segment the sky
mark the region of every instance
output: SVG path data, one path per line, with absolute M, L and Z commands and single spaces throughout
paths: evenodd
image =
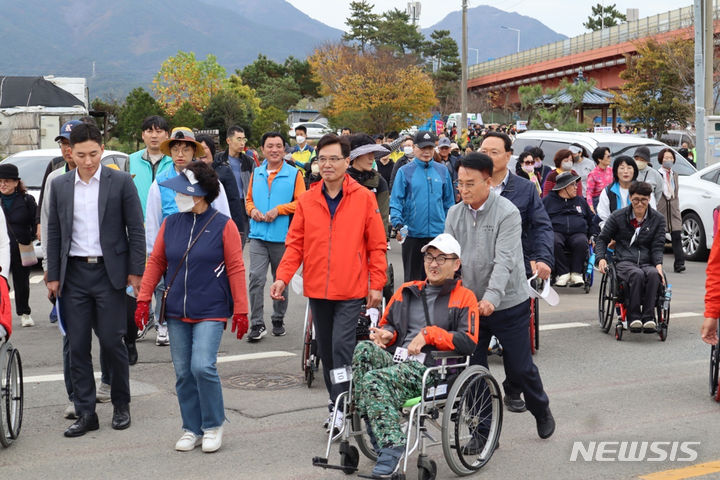
M 587 32 L 582 25 L 590 14 L 592 5 L 596 5 L 602 0 L 467 0 L 470 8 L 482 5 L 487 5 L 510 12 L 514 11 L 520 14 L 535 18 L 557 32 L 571 37 L 583 34 Z M 286 0 L 311 17 L 338 29 L 346 30 L 344 23 L 349 14 L 350 0 Z M 641 18 L 692 5 L 693 0 L 604 0 L 605 5 L 615 4 L 617 9 L 623 13 L 629 8 L 638 8 Z M 461 9 L 462 0 L 422 0 L 421 7 L 420 25 L 424 28 L 431 26 L 441 20 L 450 12 Z M 377 13 L 396 8 L 405 10 L 409 0 L 370 0 L 369 3 L 374 4 Z

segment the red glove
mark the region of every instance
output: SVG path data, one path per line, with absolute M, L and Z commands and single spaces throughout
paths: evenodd
M 139 330 L 143 330 L 146 326 L 149 320 L 149 310 L 150 306 L 149 302 L 145 301 L 138 301 L 137 304 L 135 314 L 135 324 Z
M 248 330 L 248 318 L 247 314 L 234 314 L 232 320 L 232 325 L 231 332 L 236 332 L 237 339 L 242 339 Z

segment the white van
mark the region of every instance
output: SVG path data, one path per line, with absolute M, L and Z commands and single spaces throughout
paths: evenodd
M 461 119 L 461 113 L 453 113 L 448 116 L 448 119 L 446 125 L 449 129 L 459 124 Z M 482 117 L 481 113 L 467 113 L 467 120 L 469 125 L 476 124 L 483 124 Z

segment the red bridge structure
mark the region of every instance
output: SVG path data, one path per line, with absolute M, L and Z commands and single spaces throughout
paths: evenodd
M 624 82 L 619 75 L 625 68 L 625 55 L 636 53 L 638 44 L 651 37 L 661 42 L 676 38 L 694 38 L 694 8 L 689 6 L 611 27 L 470 66 L 468 77 L 468 89 L 479 92 L 497 92 L 496 101 L 501 104 L 519 104 L 518 87 L 538 83 L 546 87 L 556 87 L 564 77 L 571 82 L 582 71 L 585 78 L 594 79 L 598 89 L 620 91 Z M 714 6 L 714 30 L 716 34 L 720 32 L 720 6 Z M 603 125 L 607 118 L 603 115 Z

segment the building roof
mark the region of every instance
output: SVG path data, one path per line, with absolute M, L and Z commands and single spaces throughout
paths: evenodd
M 27 107 L 85 107 L 84 102 L 65 90 L 40 76 L 34 77 L 12 76 L 0 76 L 0 108 Z
M 614 94 L 610 92 L 602 90 L 596 87 L 592 87 L 589 91 L 585 92 L 583 96 L 583 106 L 608 106 L 614 103 Z M 557 93 L 559 94 L 552 96 L 548 94 L 541 98 L 536 102 L 545 105 L 552 105 L 573 103 L 573 101 L 569 93 L 564 89 Z

